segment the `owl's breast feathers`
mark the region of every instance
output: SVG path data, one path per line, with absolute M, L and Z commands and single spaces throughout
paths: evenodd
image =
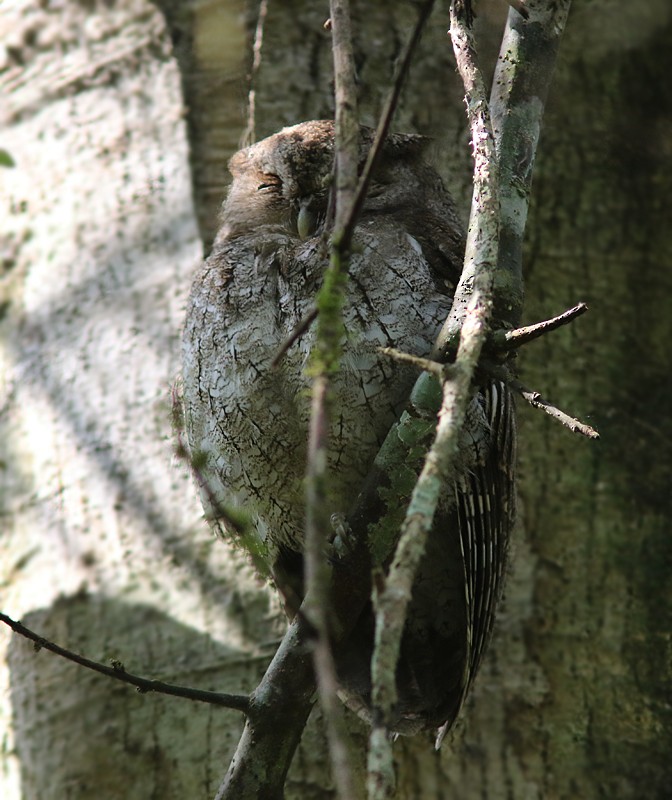
M 318 239 L 303 241 L 272 231 L 267 243 L 259 230 L 218 244 L 193 284 L 184 336 L 184 380 L 189 442 L 192 450 L 205 456 L 211 482 L 203 501 L 211 508 L 212 487 L 223 504 L 238 503 L 250 512 L 259 537 L 272 550 L 278 543 L 301 547 L 303 520 L 303 483 L 311 379 L 305 373 L 315 334 L 312 328 L 297 342 L 275 370 L 270 365 L 279 348 L 311 308 L 326 265 Z M 396 220 L 381 216 L 359 225 L 354 241 L 344 313 L 344 333 L 341 372 L 333 381 L 334 404 L 331 437 L 332 496 L 335 509 L 346 513 L 389 428 L 401 412 L 416 376 L 413 369 L 382 356 L 379 348 L 392 346 L 417 355 L 427 355 L 450 306 L 450 296 L 440 290 L 419 244 Z

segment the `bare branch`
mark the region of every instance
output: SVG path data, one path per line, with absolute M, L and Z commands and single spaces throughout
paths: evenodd
M 503 336 L 504 341 L 503 345 L 503 349 L 516 349 L 529 342 L 563 326 L 570 323 L 583 314 L 589 309 L 585 303 L 581 302 L 575 306 L 552 318 L 544 321 L 510 331 L 506 332 Z
M 0 611 L 0 621 L 22 636 L 34 642 L 36 650 L 45 649 L 85 668 L 105 676 L 136 687 L 142 693 L 152 692 L 174 696 L 232 709 L 247 714 L 250 708 L 250 698 L 245 695 L 236 695 L 206 691 L 167 683 L 128 673 L 121 662 L 113 661 L 111 667 L 89 659 L 60 646 L 37 634 L 19 622 Z
M 349 4 L 348 0 L 330 0 L 330 6 L 335 92 L 335 165 L 336 207 L 334 227 L 334 239 L 336 246 L 344 231 L 348 216 L 351 211 L 357 185 L 360 128 L 357 107 L 357 95 Z
M 570 416 L 544 399 L 539 392 L 528 389 L 516 380 L 511 380 L 508 384 L 519 393 L 532 406 L 543 411 L 555 419 L 559 421 L 573 432 L 578 433 L 588 438 L 595 439 L 599 439 L 600 437 L 598 432 L 590 426 Z
M 341 353 L 342 309 L 348 261 L 347 244 L 343 236 L 344 223 L 350 213 L 357 182 L 359 151 L 359 125 L 349 0 L 331 0 L 330 7 L 336 107 L 335 119 L 334 166 L 336 187 L 334 229 L 331 236 L 330 261 L 317 299 L 318 319 L 317 338 L 312 355 L 313 380 L 306 477 L 306 522 L 304 552 L 306 597 L 300 611 L 315 628 L 314 664 L 320 702 L 325 721 L 333 774 L 340 800 L 355 798 L 354 777 L 349 756 L 348 737 L 337 693 L 336 668 L 330 643 L 332 608 L 330 586 L 330 571 L 325 556 L 330 528 L 330 514 L 328 500 L 328 458 L 331 399 L 331 376 L 338 370 Z
M 448 376 L 451 368 L 450 366 L 430 359 L 403 352 L 391 347 L 380 347 L 380 352 L 398 362 L 409 364 L 420 370 L 428 372 L 441 379 Z
M 296 341 L 309 329 L 313 322 L 317 319 L 318 313 L 317 307 L 314 306 L 300 321 L 287 339 L 283 343 L 274 357 L 271 363 L 271 368 L 276 369 L 286 354 Z
M 411 60 L 421 36 L 422 32 L 435 4 L 435 0 L 429 0 L 423 4 L 420 10 L 417 22 L 399 61 L 392 87 L 386 100 L 367 158 L 348 217 L 344 222 L 343 240 L 349 245 L 353 233 L 365 201 L 372 175 L 378 161 L 395 111 L 397 106 L 402 88 L 410 67 Z
M 439 335 L 433 357 L 443 360 L 455 350 L 477 275 L 493 284 L 496 269 L 499 240 L 499 182 L 494 134 L 491 123 L 486 88 L 478 63 L 473 35 L 460 8 L 461 4 L 454 0 L 451 4 L 451 27 L 450 32 L 459 72 L 465 86 L 465 100 L 470 128 L 474 160 L 474 185 L 464 266 L 449 315 Z
M 396 670 L 406 613 L 416 572 L 423 555 L 442 487 L 451 481 L 458 441 L 471 391 L 471 384 L 486 337 L 491 309 L 492 274 L 497 260 L 499 199 L 494 140 L 490 123 L 485 85 L 477 63 L 475 48 L 462 3 L 452 2 L 451 7 L 451 35 L 459 70 L 465 85 L 467 112 L 471 128 L 474 154 L 474 189 L 464 268 L 450 313 L 434 352 L 443 352 L 452 340 L 450 332 L 455 331 L 460 341 L 451 379 L 444 381 L 442 403 L 434 442 L 428 453 L 420 476 L 414 488 L 402 527 L 400 538 L 385 586 L 376 599 L 375 645 L 371 668 L 372 678 L 373 725 L 370 739 L 368 788 L 370 800 L 382 800 L 393 793 L 392 755 L 387 728 L 396 699 Z
M 291 624 L 263 678 L 251 696 L 247 721 L 226 775 L 214 800 L 253 800 L 257 798 L 280 800 L 284 797 L 283 787 L 290 764 L 315 700 L 315 683 L 312 652 L 313 630 L 300 613 Z
M 266 18 L 268 10 L 268 0 L 260 0 L 256 27 L 253 45 L 253 58 L 249 83 L 248 102 L 248 119 L 246 128 L 241 139 L 241 147 L 245 147 L 250 145 L 256 141 L 256 90 L 257 76 L 261 67 L 264 30 Z

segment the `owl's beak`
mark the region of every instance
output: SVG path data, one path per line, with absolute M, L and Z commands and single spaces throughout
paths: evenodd
M 299 208 L 297 218 L 297 231 L 300 238 L 305 240 L 315 232 L 316 226 L 316 214 L 310 208 L 313 198 L 309 196 L 299 201 Z

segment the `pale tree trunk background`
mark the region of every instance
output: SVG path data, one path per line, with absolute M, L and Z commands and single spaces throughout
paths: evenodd
M 186 470 L 172 459 L 170 387 L 179 370 L 179 331 L 192 270 L 209 244 L 226 175 L 225 163 L 246 127 L 246 82 L 257 9 L 240 2 L 15 2 L 0 9 L 1 147 L 12 153 L 17 167 L 0 172 L 1 295 L 0 501 L 1 607 L 48 637 L 100 660 L 118 658 L 133 672 L 227 692 L 253 688 L 281 631 L 276 603 L 256 580 L 245 559 L 210 537 Z M 555 314 L 582 298 L 592 307 L 589 316 L 529 348 L 520 356 L 523 381 L 601 429 L 599 445 L 580 440 L 536 413 L 520 408 L 520 521 L 507 596 L 492 650 L 454 740 L 435 755 L 428 739 L 398 740 L 399 798 L 658 798 L 669 797 L 672 675 L 671 501 L 672 179 L 672 11 L 667 0 L 635 5 L 627 0 L 575 1 L 561 50 L 538 158 L 526 254 L 527 322 Z M 132 691 L 40 652 L 2 630 L 0 796 L 13 800 L 213 798 L 242 726 L 237 713 Z M 258 138 L 290 122 L 331 115 L 327 4 L 270 0 L 256 88 Z M 396 128 L 440 135 L 434 154 L 462 208 L 468 209 L 469 159 L 460 89 L 446 35 L 447 13 L 441 8 L 430 25 L 396 120 Z M 414 17 L 409 3 L 354 3 L 365 123 L 374 123 L 395 57 Z M 323 736 L 314 718 L 292 768 L 287 798 L 331 797 Z M 493 54 L 505 4 L 481 1 L 478 28 Z

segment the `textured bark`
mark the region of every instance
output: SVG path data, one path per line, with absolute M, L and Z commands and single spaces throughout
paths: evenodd
M 528 318 L 542 317 L 575 298 L 587 301 L 592 311 L 577 324 L 529 348 L 522 359 L 524 379 L 588 419 L 602 434 L 600 445 L 584 445 L 535 415 L 527 415 L 522 463 L 523 523 L 533 558 L 532 609 L 523 629 L 529 661 L 539 665 L 545 686 L 542 703 L 516 714 L 517 748 L 543 797 L 666 797 L 672 775 L 668 754 L 671 746 L 669 643 L 672 630 L 670 569 L 672 562 L 670 472 L 670 353 L 665 344 L 672 334 L 669 205 L 672 182 L 672 153 L 669 142 L 672 96 L 666 77 L 671 65 L 672 9 L 659 1 L 636 11 L 623 2 L 605 25 L 609 4 L 577 4 L 542 137 L 543 162 L 537 175 L 526 265 L 528 281 Z
M 269 608 L 246 564 L 211 539 L 185 467 L 172 463 L 170 388 L 178 369 L 180 329 L 190 273 L 203 253 L 194 217 L 180 77 L 162 15 L 148 2 L 130 0 L 116 4 L 2 4 L 2 146 L 12 154 L 17 166 L 0 174 L 2 234 L 2 352 L 1 449 L 2 607 L 46 636 L 99 660 L 118 658 L 132 671 L 207 688 L 251 688 L 260 676 L 259 641 L 275 635 L 262 618 Z M 3 752 L 0 797 L 11 799 L 213 797 L 242 724 L 239 714 L 135 692 L 86 673 L 2 631 Z
M 243 128 L 247 39 L 237 5 L 202 4 L 179 18 L 164 5 L 182 76 L 158 11 L 147 2 L 129 0 L 114 5 L 3 4 L 1 82 L 6 95 L 1 145 L 15 157 L 17 168 L 2 171 L 2 490 L 3 606 L 42 632 L 99 658 L 118 657 L 136 671 L 226 691 L 254 686 L 263 665 L 250 659 L 274 633 L 263 615 L 268 606 L 244 563 L 206 531 L 190 480 L 171 461 L 168 387 L 177 368 L 177 340 L 191 269 L 201 256 L 188 170 L 207 247 L 227 154 L 236 148 Z M 462 730 L 436 755 L 425 738 L 397 740 L 399 798 L 664 798 L 672 781 L 669 646 L 672 623 L 670 519 L 670 377 L 672 228 L 669 224 L 672 16 L 667 0 L 638 4 L 622 0 L 575 0 L 540 141 L 526 254 L 527 322 L 551 315 L 583 298 L 592 310 L 574 325 L 526 348 L 520 359 L 524 381 L 599 428 L 603 439 L 597 446 L 577 438 L 536 412 L 520 408 L 520 526 L 506 601 L 490 655 L 465 710 Z M 0 794 L 8 798 L 213 797 L 242 726 L 238 715 L 167 699 L 136 696 L 3 635 L 11 654 L 2 679 L 5 742 Z M 257 138 L 295 121 L 330 115 L 328 37 L 321 27 L 327 10 L 294 0 L 269 4 L 264 57 L 257 81 Z M 434 18 L 394 127 L 443 135 L 436 156 L 466 214 L 469 158 L 459 83 L 451 63 L 446 14 Z M 410 27 L 411 3 L 355 4 L 364 123 L 374 122 L 400 39 Z M 323 736 L 313 724 L 291 770 L 287 798 L 331 797 Z M 494 24 L 482 0 L 476 25 L 490 37 Z M 180 85 L 186 89 L 191 154 L 187 149 Z

